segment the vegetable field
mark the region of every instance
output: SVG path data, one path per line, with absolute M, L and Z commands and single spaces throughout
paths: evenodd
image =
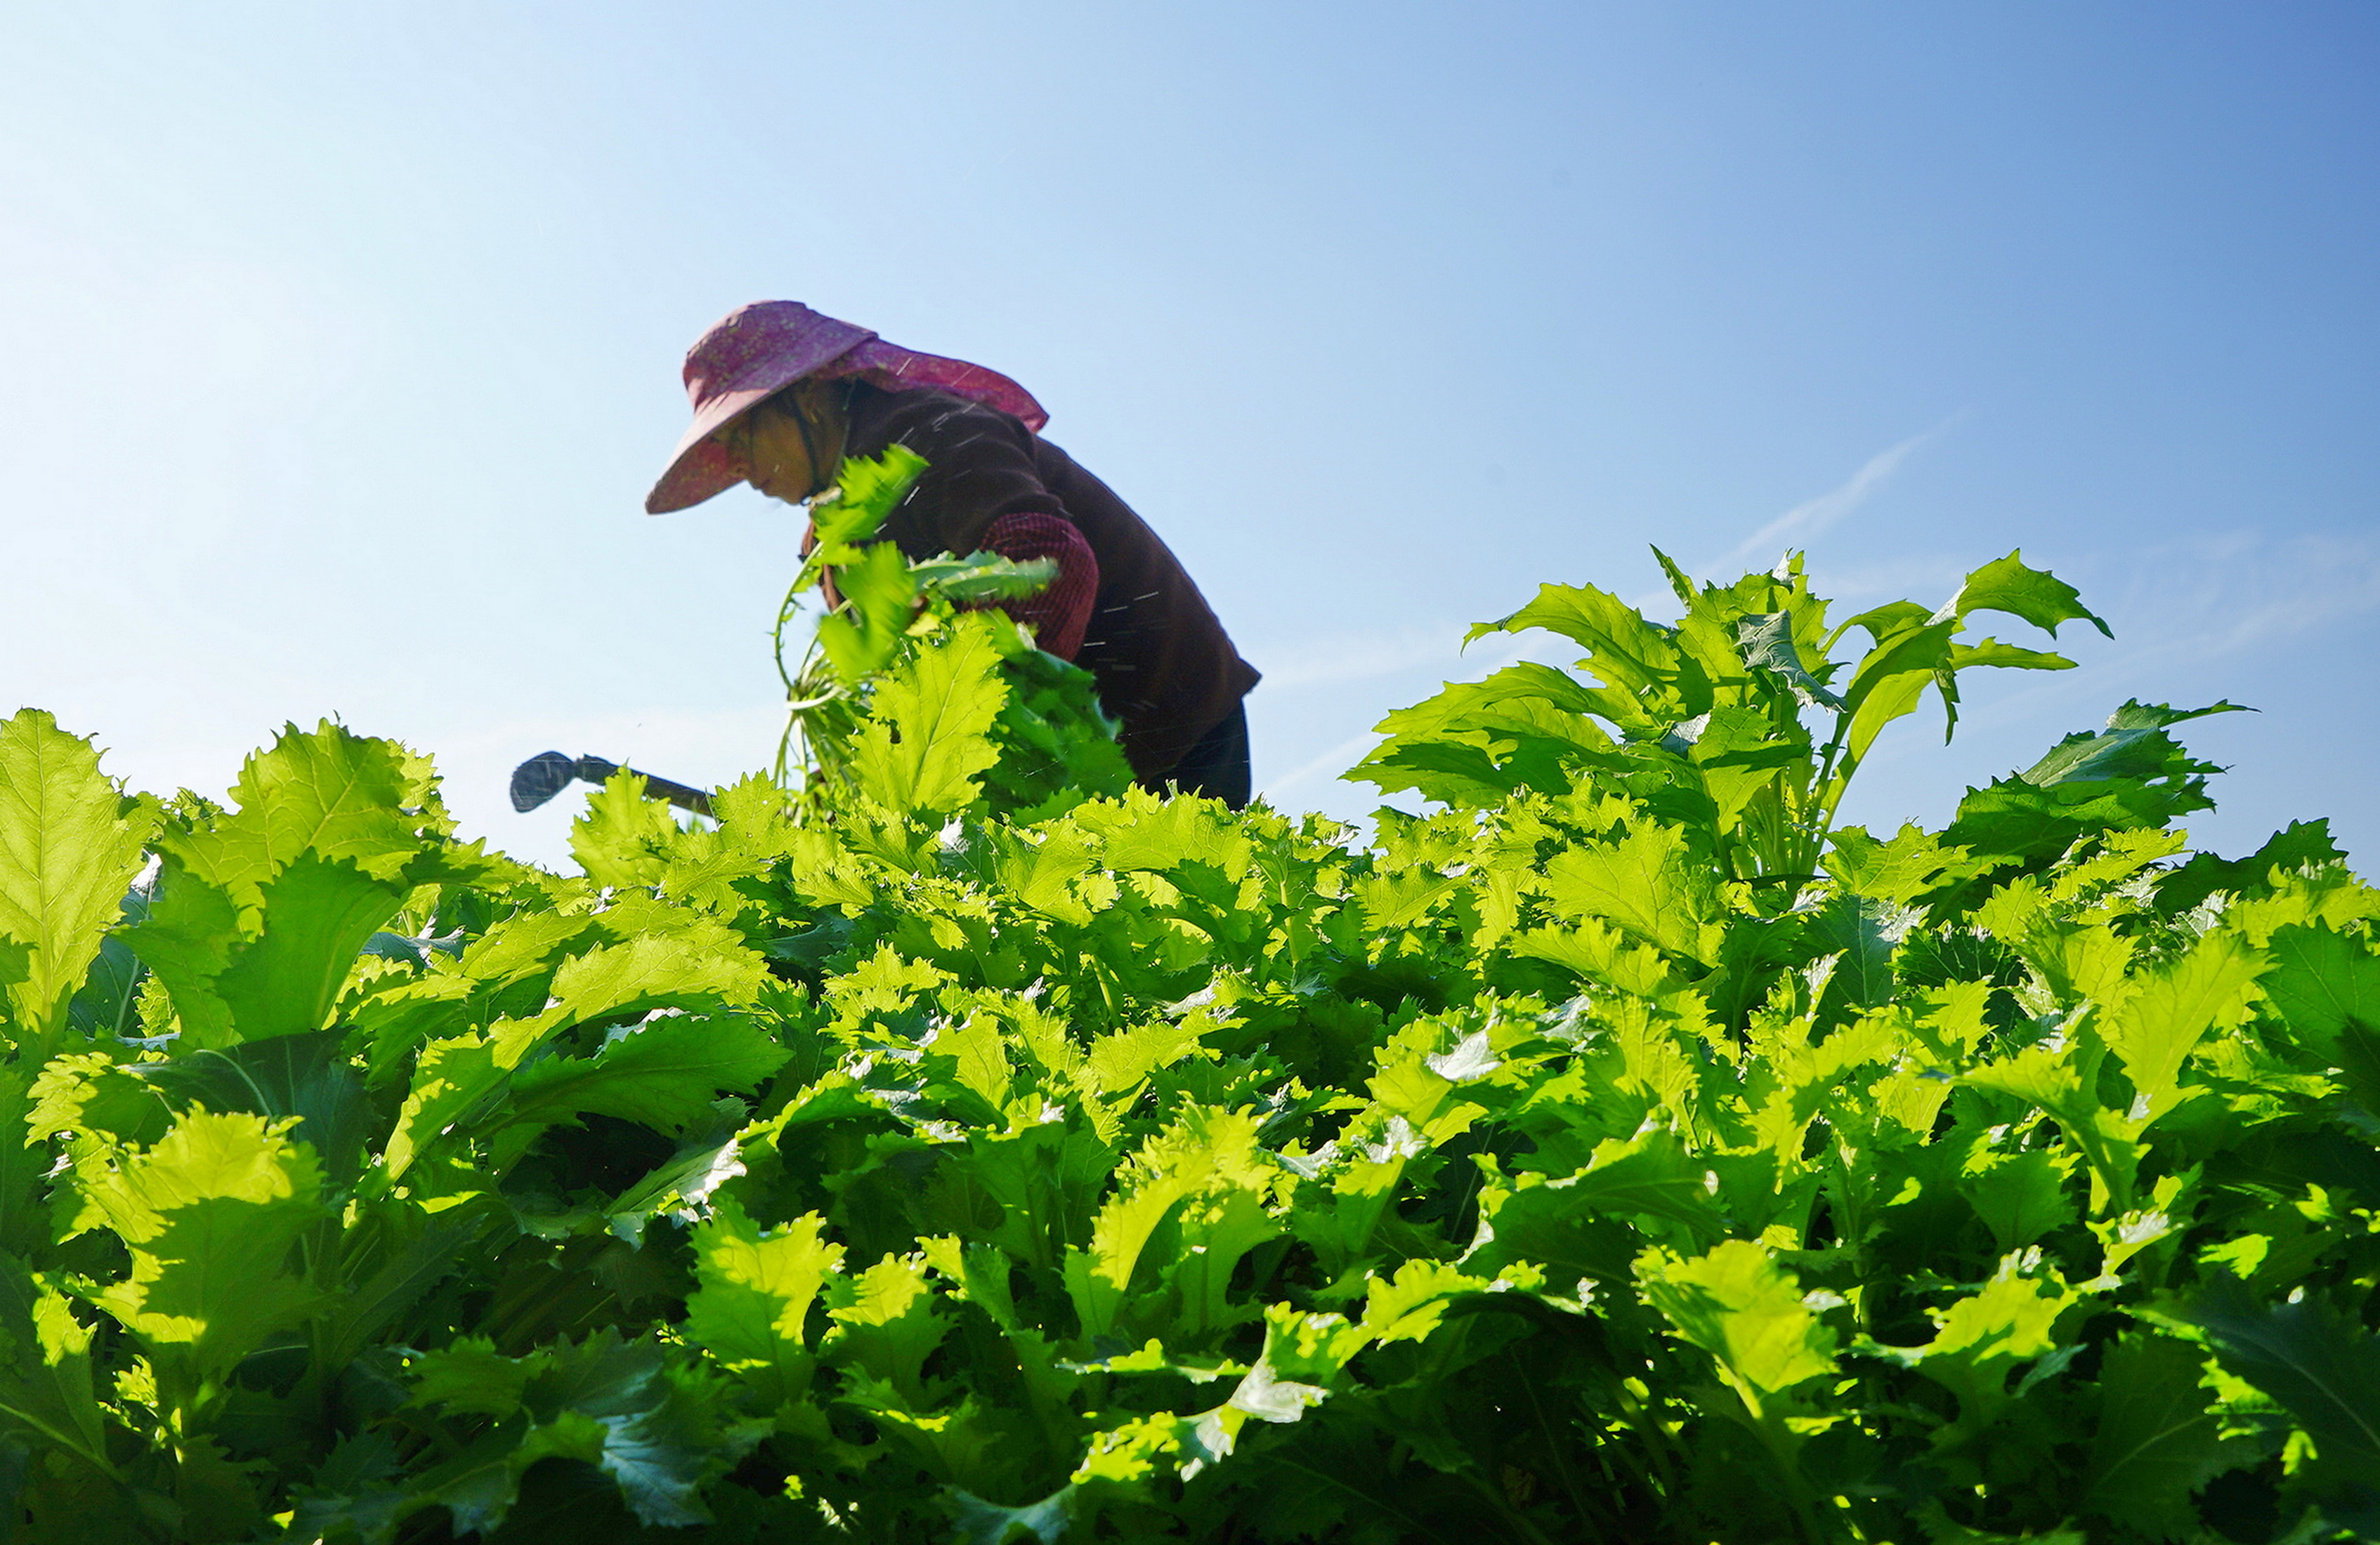
M 721 790 L 715 823 L 683 828 L 625 773 L 591 798 L 566 877 L 455 840 L 427 759 L 334 725 L 289 730 L 247 763 L 226 800 L 124 794 L 82 742 L 30 709 L 0 725 L 0 960 L 10 1049 L 0 1092 L 0 1535 L 79 1541 L 800 1540 L 2315 1541 L 2379 1531 L 2380 904 L 2313 822 L 2238 861 L 2192 853 L 2180 822 L 2209 801 L 2182 710 L 2134 703 L 1965 800 L 1946 831 L 1837 828 L 1833 812 L 1881 732 L 1924 734 L 1973 670 L 2061 668 L 2048 634 L 2095 622 L 2070 589 L 2010 555 L 1937 608 L 1902 602 L 1835 622 L 1792 564 L 1724 586 L 1675 578 L 1681 618 L 1658 624 L 1596 588 L 1551 585 L 1496 628 L 1557 635 L 1579 667 L 1518 665 L 1397 714 L 1355 777 L 1427 802 L 1362 836 L 1328 821 L 1133 791 L 1075 673 L 968 601 L 1023 580 L 964 561 L 904 573 L 827 520 L 816 571 L 843 565 L 849 610 L 789 681 L 801 706 L 788 772 Z

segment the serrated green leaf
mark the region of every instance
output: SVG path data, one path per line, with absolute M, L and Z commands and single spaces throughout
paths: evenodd
M 1385 794 L 1409 791 L 1455 808 L 1482 808 L 1499 804 L 1525 783 L 1525 779 L 1507 775 L 1484 746 L 1448 741 L 1422 741 L 1402 738 L 1387 742 L 1342 776 L 1348 781 L 1370 783 Z
M 2207 1334 L 2225 1370 L 2277 1400 L 2314 1440 L 2325 1463 L 2363 1486 L 2380 1485 L 2380 1339 L 2351 1321 L 2343 1320 L 2317 1297 L 2269 1307 L 2256 1303 L 2235 1279 L 2218 1275 L 2190 1315 Z
M 1803 663 L 1794 642 L 1794 619 L 1790 612 L 1779 611 L 1740 618 L 1735 623 L 1737 648 L 1745 666 L 1778 673 L 1804 706 L 1821 705 L 1837 710 L 1844 707 L 1844 700 L 1818 681 Z
M 121 902 L 118 928 L 103 936 L 97 955 L 69 1004 L 67 1023 L 78 1032 L 91 1039 L 136 1035 L 140 1027 L 136 1011 L 146 972 L 120 931 L 146 919 L 151 887 L 136 884 Z
M 623 766 L 589 797 L 586 810 L 571 823 L 570 839 L 572 856 L 596 884 L 621 889 L 657 885 L 666 866 L 665 852 L 681 829 L 666 803 L 648 797 L 646 779 Z
M 1871 646 L 1881 644 L 1885 639 L 1927 625 L 1935 620 L 1927 609 L 1912 601 L 1901 600 L 1888 603 L 1853 616 L 1840 625 L 1828 638 L 1828 649 L 1853 627 L 1862 628 L 1870 634 Z
M 395 1481 L 403 1469 L 395 1443 L 386 1434 L 377 1431 L 342 1440 L 303 1486 L 293 1492 L 293 1528 L 308 1538 L 334 1539 L 348 1533 L 369 1545 L 384 1545 L 407 1512 L 407 1498 Z
M 2187 1539 L 2204 1527 L 2190 1498 L 2216 1476 L 2259 1459 L 2259 1447 L 2251 1438 L 2224 1436 L 2222 1416 L 2202 1381 L 2203 1349 L 2168 1336 L 2137 1333 L 2121 1336 L 2104 1355 L 2100 1381 L 2101 1408 L 2092 1445 L 2086 1506 L 2103 1515 L 2167 1541 Z
M 468 1338 L 419 1359 L 415 1403 L 500 1417 L 480 1442 L 424 1473 L 412 1486 L 409 1506 L 445 1504 L 458 1531 L 488 1531 L 500 1524 L 517 1500 L 522 1475 L 544 1458 L 577 1459 L 596 1467 L 613 1481 L 631 1511 L 649 1527 L 681 1527 L 710 1521 L 700 1488 L 730 1467 L 759 1437 L 759 1427 L 732 1418 L 721 1382 L 674 1361 L 671 1353 L 649 1341 L 623 1342 L 616 1333 L 604 1330 L 577 1344 L 553 1343 L 516 1358 L 500 1356 L 485 1339 Z
M 504 1417 L 518 1409 L 529 1379 L 551 1364 L 551 1355 L 538 1351 L 521 1358 L 501 1355 L 488 1337 L 468 1334 L 413 1360 L 410 1403 L 458 1413 Z
M 761 1424 L 736 1420 L 724 1404 L 722 1385 L 681 1370 L 665 1369 L 654 1382 L 654 1396 L 637 1408 L 603 1417 L 603 1450 L 595 1463 L 612 1479 L 635 1516 L 647 1527 L 683 1528 L 712 1521 L 703 1491 L 755 1444 L 766 1428 Z
M 1835 958 L 1825 993 L 1832 1008 L 1854 1010 L 1882 1006 L 1891 998 L 1897 984 L 1892 963 L 1901 941 L 1919 916 L 1909 908 L 1869 897 L 1840 892 L 1829 898 L 1810 921 L 1807 935 L 1814 948 Z
M 325 719 L 310 733 L 287 724 L 273 746 L 249 756 L 231 792 L 239 808 L 188 831 L 167 830 L 162 845 L 195 875 L 223 889 L 245 911 L 258 906 L 257 888 L 302 852 L 349 863 L 376 878 L 392 879 L 420 850 L 427 817 L 415 807 L 427 792 L 406 751 L 390 742 L 362 738 Z
M 708 919 L 648 901 L 643 909 L 617 908 L 668 930 L 633 934 L 623 943 L 601 946 L 568 960 L 554 972 L 550 1007 L 531 1019 L 498 1020 L 487 1033 L 431 1041 L 419 1055 L 411 1090 L 385 1148 L 386 1174 L 392 1181 L 404 1176 L 427 1148 L 474 1110 L 492 1104 L 524 1061 L 560 1031 L 584 1021 L 665 1008 L 700 1010 L 750 1004 L 767 978 L 766 962 L 728 931 Z M 677 1044 L 667 1036 L 650 1049 L 665 1057 Z M 615 1087 L 608 1096 L 632 1102 L 635 1096 Z M 684 1114 L 684 1102 L 671 1101 L 668 1114 Z
M 1717 1240 L 1724 1230 L 1710 1188 L 1710 1169 L 1689 1153 L 1673 1134 L 1658 1129 L 1630 1139 L 1608 1139 L 1597 1144 L 1585 1168 L 1565 1177 L 1524 1172 L 1508 1184 L 1489 1183 L 1480 1193 L 1478 1232 L 1458 1263 L 1468 1273 L 1490 1277 L 1517 1262 L 1536 1263 L 1564 1283 L 1586 1277 L 1608 1280 L 1625 1276 L 1638 1235 L 1617 1225 L 1621 1220 L 1647 1220 L 1682 1225 L 1699 1240 Z
M 759 1229 L 731 1199 L 722 1199 L 710 1217 L 693 1235 L 698 1288 L 686 1298 L 686 1338 L 708 1351 L 722 1369 L 753 1386 L 764 1409 L 774 1410 L 807 1392 L 814 1359 L 806 1342 L 805 1321 L 823 1285 L 839 1272 L 844 1247 L 822 1239 L 822 1221 L 815 1212 L 770 1231 Z
M 1649 547 L 1680 604 L 1691 610 L 1696 607 L 1701 598 L 1697 593 L 1693 580 L 1666 552 L 1656 545 Z
M 286 1138 L 293 1120 L 270 1121 L 252 1114 L 192 1111 L 152 1147 L 111 1165 L 95 1161 L 79 1165 L 72 1178 L 88 1219 L 103 1222 L 123 1240 L 130 1254 L 131 1273 L 93 1292 L 91 1301 L 120 1321 L 157 1358 L 180 1362 L 194 1379 L 220 1376 L 253 1350 L 270 1332 L 322 1306 L 322 1295 L 289 1261 L 298 1236 L 324 1214 L 318 1165 L 310 1150 Z
M 1546 890 L 1554 906 L 1566 917 L 1603 917 L 1635 937 L 1689 960 L 1710 963 L 1714 944 L 1706 928 L 1718 909 L 1707 870 L 1690 863 L 1685 852 L 1686 835 L 1675 827 L 1646 823 L 1615 843 L 1567 848 L 1545 865 Z
M 1947 1310 L 1932 1311 L 1938 1330 L 1927 1346 L 1898 1352 L 1898 1358 L 1951 1391 L 1960 1403 L 1959 1429 L 1972 1433 L 1996 1416 L 2009 1403 L 2008 1377 L 2016 1366 L 2055 1350 L 2054 1325 L 2078 1297 L 2052 1271 L 2037 1276 L 2015 1270 L 2013 1257 L 1977 1293 L 1955 1300 Z
M 468 1113 L 502 1088 L 510 1066 L 498 1060 L 497 1047 L 486 1037 L 472 1035 L 431 1042 L 421 1051 L 408 1094 L 384 1148 L 385 1172 L 391 1181 L 401 1179 L 426 1151 Z
M 495 1427 L 469 1447 L 425 1471 L 412 1486 L 418 1504 L 443 1504 L 448 1509 L 455 1533 L 485 1535 L 501 1527 L 518 1497 L 520 1479 L 531 1467 L 548 1458 L 599 1463 L 603 1454 L 605 1429 L 596 1418 L 577 1411 L 564 1411 L 552 1422 L 532 1424 L 516 1415 Z
M 1950 651 L 1949 669 L 1954 671 L 1970 668 L 2005 668 L 2058 670 L 2074 669 L 2076 662 L 2055 654 L 2019 647 L 1986 637 L 1973 645 L 1955 644 Z
M 1082 809 L 1073 818 L 1086 829 L 1097 831 L 1102 839 L 1102 862 L 1115 871 L 1147 871 L 1170 874 L 1191 864 L 1208 864 L 1235 882 L 1249 874 L 1253 861 L 1249 836 L 1232 814 L 1211 802 L 1158 798 L 1135 788 L 1113 804 Z
M 2262 985 L 2292 1033 L 2326 1058 L 2335 1062 L 2380 1039 L 2380 956 L 2363 942 L 2330 929 L 2294 924 L 2278 930 L 2271 937 L 2270 957 L 2277 963 Z
M 1089 1248 L 1068 1247 L 1063 1281 L 1087 1336 L 1098 1338 L 1118 1331 L 1149 1239 L 1178 1208 L 1184 1210 L 1184 1243 L 1206 1245 L 1214 1258 L 1181 1285 L 1185 1299 L 1214 1308 L 1220 1289 L 1213 1273 L 1227 1274 L 1244 1250 L 1276 1231 L 1261 1206 L 1262 1190 L 1271 1177 L 1254 1143 L 1258 1122 L 1252 1115 L 1193 1108 L 1142 1147 L 1094 1219 Z
M 1590 650 L 1586 665 L 1607 683 L 1631 694 L 1676 694 L 1682 660 L 1671 634 L 1612 595 L 1593 586 L 1543 585 L 1530 604 L 1497 622 L 1475 625 L 1465 635 L 1466 644 L 1490 632 L 1518 633 L 1539 627 L 1574 640 Z M 1708 705 L 1679 698 L 1664 706 L 1683 709 L 1674 717 L 1690 717 Z
M 2072 1153 L 2034 1149 L 2010 1153 L 1982 1153 L 1968 1161 L 1957 1186 L 1992 1232 L 1998 1249 L 2004 1254 L 2022 1249 L 2054 1230 L 2078 1221 L 2081 1199 L 2068 1195 L 2065 1189 L 2078 1160 Z
M 412 890 L 408 884 L 377 879 L 350 862 L 301 852 L 258 887 L 262 924 L 261 935 L 239 949 L 211 985 L 230 1011 L 232 1028 L 244 1042 L 319 1030 L 330 1022 L 332 1008 L 370 935 L 396 914 Z
M 127 802 L 99 768 L 97 754 L 88 742 L 59 730 L 48 713 L 29 707 L 0 722 L 0 936 L 24 947 L 27 954 L 18 969 L 6 972 L 7 1005 L 19 1039 L 41 1043 L 63 1028 L 68 1005 L 99 951 L 103 932 L 116 920 L 118 902 L 144 862 L 142 851 L 156 825 L 152 807 Z
M 1776 1262 L 1768 1249 L 1749 1240 L 1728 1240 L 1701 1257 L 1687 1259 L 1658 1247 L 1639 1259 L 1635 1273 L 1646 1299 L 1669 1322 L 1673 1334 L 1710 1353 L 1758 1416 L 1763 1403 L 1835 1370 L 1836 1334 L 1809 1310 L 1797 1281 Z
M 2143 779 L 2169 775 L 2180 754 L 2179 747 L 2162 731 L 2170 725 L 2220 712 L 2252 711 L 2224 701 L 2197 710 L 2180 711 L 2162 706 L 2129 701 L 2107 719 L 2107 727 L 2098 733 L 2071 735 L 2021 776 L 2024 781 L 2043 789 L 2065 784 L 2124 779 Z
M 1040 593 L 1058 576 L 1059 565 L 1054 559 L 1041 558 L 1020 561 L 981 549 L 961 557 L 946 554 L 909 564 L 910 572 L 922 587 L 929 587 L 953 601 L 965 604 L 990 604 L 1022 599 Z
M 52 1230 L 41 1200 L 52 1156 L 37 1118 L 41 1108 L 40 1080 L 29 1080 L 22 1068 L 0 1067 L 0 1254 L 16 1252 L 30 1256 L 52 1244 Z M 42 1070 L 44 1078 L 67 1058 L 55 1058 Z
M 2258 976 L 2270 968 L 2234 936 L 2216 934 L 2201 939 L 2186 955 L 2168 967 L 2137 978 L 2131 994 L 2101 1030 L 2110 1050 L 2121 1058 L 2138 1093 L 2148 1104 L 2142 1119 L 2153 1120 L 2170 1107 L 2181 1067 L 2209 1030 L 2234 1028 L 2244 1016 Z
M 215 981 L 231 961 L 244 937 L 238 907 L 228 891 L 185 869 L 170 852 L 164 859 L 148 917 L 126 935 L 128 945 L 171 994 L 183 1037 L 195 1047 L 228 1044 L 233 1038 L 230 1009 L 214 987 Z
M 742 1156 L 743 1135 L 729 1122 L 686 1140 L 669 1159 L 615 1198 L 602 1210 L 609 1231 L 633 1246 L 638 1244 L 647 1223 L 656 1214 L 669 1210 L 683 1215 L 709 1209 L 722 1185 L 748 1172 Z M 743 1108 L 740 1102 L 722 1102 L 722 1114 L 731 1110 L 739 1120 Z
M 953 1488 L 947 1502 L 953 1515 L 958 1545 L 1006 1545 L 1028 1539 L 1042 1545 L 1058 1545 L 1074 1521 L 1077 1491 L 1072 1482 L 1049 1495 L 1024 1506 L 1012 1508 L 990 1503 L 961 1489 Z
M 907 561 L 892 542 L 880 541 L 856 552 L 836 569 L 837 587 L 844 598 L 844 608 L 820 619 L 817 633 L 819 646 L 835 673 L 844 683 L 856 685 L 885 670 L 899 655 L 918 602 L 918 584 Z
M 1096 862 L 1080 832 L 1070 829 L 1029 834 L 996 827 L 991 837 L 997 857 L 996 878 L 1028 908 L 1080 927 L 1091 922 L 1092 912 L 1071 889 L 1072 882 L 1093 869 Z
M 1159 1020 L 1101 1036 L 1089 1045 L 1084 1064 L 1094 1093 L 1111 1095 L 1135 1090 L 1157 1068 L 1169 1066 L 1196 1052 L 1210 1025 L 1193 1015 L 1178 1020 Z
M 860 1272 L 832 1277 L 826 1285 L 829 1327 L 820 1344 L 820 1358 L 832 1366 L 856 1369 L 889 1386 L 912 1411 L 932 1405 L 923 1382 L 922 1367 L 953 1328 L 952 1319 L 941 1310 L 941 1300 L 928 1282 L 923 1254 L 912 1256 L 888 1256 Z
M 2130 1205 L 2133 1179 L 2143 1150 L 2138 1129 L 2125 1114 L 2099 1105 L 2095 1092 L 2085 1088 L 2084 1072 L 2095 1073 L 2097 1058 L 2086 1046 L 2051 1043 L 2029 1047 L 2016 1056 L 1983 1065 L 1957 1077 L 1955 1082 L 2000 1092 L 2033 1104 L 2057 1120 L 2068 1137 L 2082 1152 L 2093 1173 L 2093 1210 Z
M 1915 622 L 1884 635 L 1856 665 L 1843 695 L 1850 720 L 1845 735 L 1845 755 L 1853 766 L 1864 758 L 1878 735 L 1888 725 L 1914 710 L 1926 686 L 1949 681 L 1955 622 Z M 1946 690 L 1943 701 L 1954 725 L 1957 698 Z
M 2240 860 L 2225 861 L 2209 852 L 2199 852 L 2187 863 L 2160 881 L 2155 891 L 2158 908 L 2169 913 L 2180 913 L 2195 907 L 2219 889 L 2248 897 L 2269 893 L 2272 872 L 2294 873 L 2306 866 L 2342 863 L 2347 855 L 2335 843 L 2326 819 L 2295 821 L 2268 839 L 2256 852 Z
M 119 1473 L 108 1451 L 108 1419 L 95 1391 L 92 1328 L 78 1320 L 68 1300 L 53 1284 L 39 1277 L 17 1256 L 0 1251 L 0 1329 L 14 1358 L 0 1377 L 0 1423 L 63 1454 L 74 1454 L 104 1475 Z
M 138 1083 L 163 1097 L 151 1106 L 180 1113 L 198 1106 L 214 1112 L 243 1111 L 274 1120 L 295 1117 L 294 1138 L 311 1146 L 331 1175 L 343 1179 L 351 1176 L 361 1158 L 369 1117 L 363 1080 L 346 1055 L 343 1032 L 334 1029 L 276 1038 L 164 1060 L 127 1064 L 113 1071 L 111 1079 Z M 78 1113 L 70 1124 L 80 1126 L 91 1117 Z
M 1559 670 L 1537 662 L 1523 662 L 1501 669 L 1476 682 L 1447 682 L 1438 694 L 1419 704 L 1392 712 L 1375 726 L 1375 731 L 1386 735 L 1439 735 L 1487 727 L 1495 721 L 1495 710 L 1513 703 L 1540 701 L 1565 714 L 1581 715 L 1618 712 L 1633 721 L 1644 717 L 1632 699 L 1613 699 L 1608 691 L 1589 688 Z
M 551 1057 L 519 1068 L 511 1081 L 510 1122 L 544 1124 L 595 1113 L 632 1121 L 674 1135 L 711 1117 L 713 1103 L 722 1092 L 749 1093 L 784 1064 L 790 1054 L 761 1028 L 739 1017 L 722 1015 L 662 1017 L 611 1037 L 592 1058 Z
M 1767 711 L 1755 706 L 1720 706 L 1703 716 L 1689 742 L 1682 725 L 1663 739 L 1664 749 L 1685 740 L 1683 755 L 1715 808 L 1715 830 L 1730 833 L 1740 827 L 1745 807 L 1765 793 L 1772 795 L 1783 784 L 1792 781 L 1795 767 L 1806 767 L 1811 751 L 1807 737 L 1798 728 L 1781 732 Z
M 851 766 L 857 787 L 890 810 L 936 814 L 958 811 L 976 798 L 980 776 L 1000 754 L 987 734 L 1008 694 L 1000 676 L 1000 658 L 979 616 L 961 617 L 942 646 L 922 650 L 890 674 L 878 687 L 868 721 L 853 739 Z
M 812 509 L 821 544 L 861 542 L 872 537 L 928 466 L 927 459 L 896 440 L 876 457 L 847 457 L 838 465 L 832 496 L 821 496 Z
M 1354 884 L 1354 893 L 1368 931 L 1378 933 L 1413 926 L 1421 921 L 1438 902 L 1466 888 L 1461 875 L 1444 875 L 1415 868 L 1391 875 L 1367 875 Z
M 1829 876 L 1850 892 L 1894 907 L 1904 906 L 1933 887 L 1971 872 L 1966 853 L 1911 824 L 1906 824 L 1888 841 L 1879 842 L 1862 827 L 1842 827 L 1832 833 L 1825 865 Z
M 2113 637 L 2107 623 L 2081 605 L 2078 592 L 2048 573 L 2023 565 L 2020 549 L 1968 573 L 1957 593 L 1935 615 L 1935 621 L 1962 620 L 1977 610 L 1996 610 L 2018 617 L 2054 634 L 2063 621 L 2081 620 L 2091 622 L 2105 636 Z
M 30 1101 L 30 1109 L 19 1108 L 29 1147 L 66 1133 L 103 1134 L 122 1143 L 143 1147 L 164 1136 L 176 1113 L 161 1092 L 107 1053 L 92 1052 L 56 1056 L 48 1061 L 28 1092 L 15 1080 L 2 1087 Z

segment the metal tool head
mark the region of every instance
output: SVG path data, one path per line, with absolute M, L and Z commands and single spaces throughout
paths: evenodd
M 578 776 L 578 760 L 555 751 L 547 751 L 518 765 L 510 781 L 510 798 L 516 812 L 525 813 L 540 807 L 566 787 Z
M 590 754 L 573 758 L 551 750 L 519 764 L 512 777 L 509 794 L 516 812 L 525 813 L 540 807 L 576 779 L 601 786 L 623 769 L 620 765 Z M 635 769 L 626 769 L 644 780 L 646 795 L 707 817 L 712 814 L 709 792 Z

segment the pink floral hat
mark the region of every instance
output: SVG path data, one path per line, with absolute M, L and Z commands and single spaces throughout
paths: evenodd
M 711 438 L 718 428 L 759 402 L 802 378 L 857 379 L 891 391 L 937 389 L 1011 413 L 1038 432 L 1049 416 L 1029 393 L 1011 379 L 981 367 L 890 344 L 870 331 L 820 314 L 799 302 L 764 301 L 739 308 L 705 333 L 686 355 L 683 374 L 695 415 L 668 467 L 645 501 L 648 513 L 670 513 L 702 502 L 742 480 L 747 473 L 726 448 Z

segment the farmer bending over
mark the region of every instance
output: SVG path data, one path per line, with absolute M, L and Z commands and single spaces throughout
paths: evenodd
M 1054 559 L 1059 575 L 1041 594 L 1003 606 L 1046 649 L 1091 670 L 1104 707 L 1122 720 L 1122 746 L 1140 783 L 1155 791 L 1170 784 L 1241 807 L 1250 795 L 1244 697 L 1259 675 L 1240 658 L 1193 581 L 1155 533 L 1105 485 L 1038 433 L 1049 416 L 1018 383 L 981 367 L 892 345 L 870 332 L 786 301 L 744 306 L 703 335 L 688 353 L 683 371 L 695 418 L 645 507 L 655 514 L 688 508 L 742 481 L 787 503 L 804 504 L 828 487 L 844 457 L 875 457 L 897 441 L 925 459 L 928 466 L 881 528 L 910 561 L 987 549 L 1013 560 Z

